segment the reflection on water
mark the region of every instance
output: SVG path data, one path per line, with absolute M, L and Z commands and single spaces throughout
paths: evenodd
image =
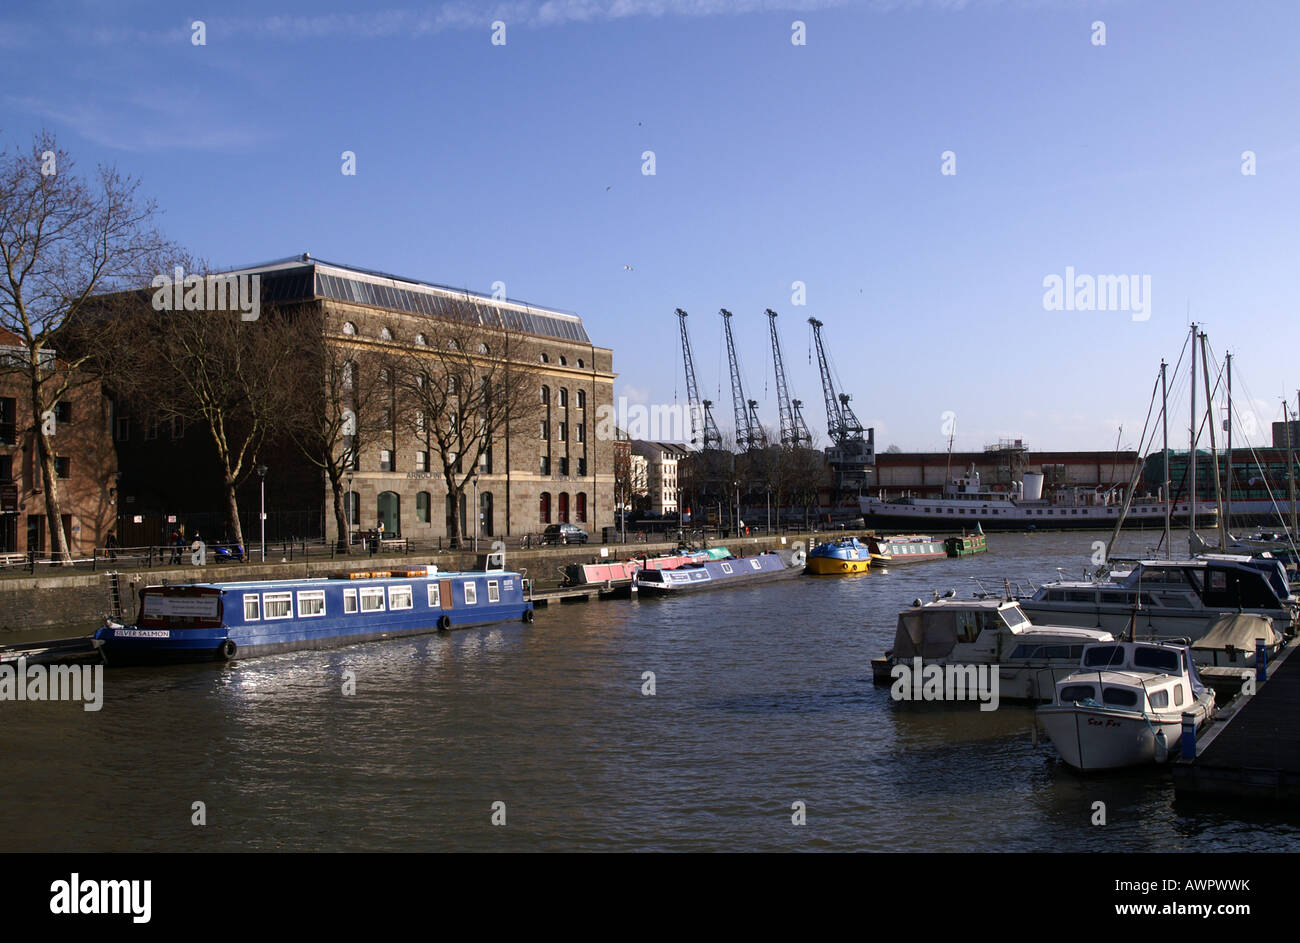
M 1086 567 L 1095 535 L 990 535 L 987 557 L 922 564 L 847 578 L 813 578 L 671 600 L 615 601 L 539 610 L 536 622 L 261 658 L 233 664 L 109 670 L 103 711 L 88 714 L 75 704 L 0 703 L 0 780 L 8 800 L 0 808 L 0 849 L 87 850 L 767 849 L 974 850 L 1300 850 L 1300 826 L 1283 821 L 1263 830 L 1222 811 L 1175 808 L 1169 774 L 1156 770 L 1084 778 L 1061 766 L 1048 743 L 1033 746 L 1031 708 L 1011 704 L 983 713 L 974 705 L 897 704 L 871 681 L 870 661 L 892 643 L 897 610 L 935 590 L 968 593 L 977 574 L 990 589 L 1009 578 L 1042 580 Z M 1107 826 L 1089 824 L 1095 801 L 1106 802 Z M 794 801 L 806 802 L 807 826 L 789 821 Z M 506 803 L 506 826 L 491 825 L 492 803 Z M 195 802 L 205 803 L 207 826 L 191 825 Z M 642 695 L 646 672 L 654 672 L 655 696 Z

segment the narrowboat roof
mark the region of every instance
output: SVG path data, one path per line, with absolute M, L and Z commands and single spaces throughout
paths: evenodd
M 352 578 L 325 576 L 272 580 L 201 582 L 150 584 L 144 589 L 215 589 L 219 591 L 258 590 L 301 587 L 309 585 L 329 585 L 350 586 L 418 580 L 465 578 L 493 578 L 522 576 L 519 572 L 504 570 L 476 571 L 444 571 L 431 569 L 429 573 L 415 576 L 359 577 Z

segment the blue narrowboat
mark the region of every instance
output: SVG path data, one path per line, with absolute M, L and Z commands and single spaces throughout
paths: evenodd
M 440 572 L 433 566 L 372 572 L 344 573 L 325 578 L 151 586 L 141 589 L 137 621 L 130 627 L 110 622 L 95 633 L 109 664 L 197 660 L 224 661 L 295 650 L 327 648 L 360 642 L 519 619 L 531 623 L 534 613 L 520 573 L 510 571 Z
M 710 560 L 667 570 L 641 571 L 637 577 L 638 591 L 643 594 L 678 595 L 682 593 L 783 578 L 800 574 L 804 566 L 801 558 L 796 565 L 789 555 L 772 551 L 751 557 Z

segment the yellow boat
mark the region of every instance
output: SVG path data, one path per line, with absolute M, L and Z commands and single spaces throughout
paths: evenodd
M 871 559 L 870 549 L 855 538 L 851 537 L 816 545 L 809 553 L 806 563 L 806 572 L 813 575 L 844 575 L 864 573 L 869 570 Z

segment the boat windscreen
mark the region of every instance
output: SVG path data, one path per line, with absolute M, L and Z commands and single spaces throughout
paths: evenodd
M 1107 646 L 1094 646 L 1085 650 L 1083 665 L 1088 668 L 1101 668 L 1123 664 L 1125 657 L 1123 646 L 1118 645 L 1111 645 Z
M 1178 674 L 1180 670 L 1180 660 L 1178 652 L 1166 649 L 1138 646 L 1134 651 L 1133 665 L 1137 668 L 1141 668 L 1160 671 L 1172 674 Z
M 1027 624 L 1029 621 L 1019 606 L 1012 606 L 1000 610 L 1001 617 L 1008 627 L 1014 629 Z

